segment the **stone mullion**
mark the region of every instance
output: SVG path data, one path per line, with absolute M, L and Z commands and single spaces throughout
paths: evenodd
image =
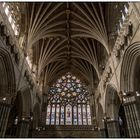
M 56 125 L 56 114 L 57 108 L 56 110 L 57 104 L 55 104 L 55 112 L 54 110 L 55 115 L 53 116 L 55 116 L 54 121 L 54 125 Z
M 72 104 L 72 125 L 74 125 L 74 108 Z
M 61 105 L 59 105 L 59 125 L 61 125 Z
M 64 107 L 64 125 L 66 125 L 66 104 Z
M 77 125 L 79 125 L 79 120 L 78 109 L 78 103 L 77 105 Z
M 86 109 L 85 107 L 86 111 L 86 122 L 88 126 L 88 121 L 87 110 L 87 104 L 85 105 Z
M 83 105 L 81 103 L 80 107 L 81 105 L 81 114 L 82 124 L 83 126 Z

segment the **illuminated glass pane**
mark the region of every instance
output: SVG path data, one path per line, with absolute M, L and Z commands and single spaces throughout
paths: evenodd
M 52 106 L 52 107 L 51 120 L 51 121 L 52 126 L 55 122 L 55 105 Z
M 87 120 L 86 117 L 87 119 L 86 112 L 86 106 L 84 104 L 82 109 L 83 111 L 83 125 L 87 125 Z
M 56 84 L 56 87 L 60 87 L 60 84 Z
M 64 106 L 61 106 L 61 123 L 59 124 L 64 125 Z
M 76 85 L 79 87 L 81 87 L 81 84 Z
M 58 83 L 61 83 L 63 81 L 60 79 L 58 79 Z
M 59 119 L 60 107 L 61 106 L 57 105 L 56 110 L 56 125 L 60 124 L 59 123 Z
M 47 113 L 46 117 L 47 115 L 46 120 L 46 124 L 49 125 L 50 123 L 50 114 L 51 106 L 49 104 L 47 107 Z
M 72 79 L 75 80 L 77 78 L 74 76 L 72 76 Z
M 71 84 L 69 82 L 67 85 L 67 88 L 70 88 L 71 86 Z
M 63 90 L 59 88 L 58 87 L 57 92 L 61 92 Z
M 76 92 L 73 92 L 72 95 L 75 96 L 77 95 Z
M 64 90 L 65 91 L 69 90 L 65 87 Z
M 74 91 L 74 88 L 72 87 L 69 89 L 72 91 Z
M 65 80 L 67 78 L 64 76 L 62 76 L 62 79 Z
M 67 78 L 70 78 L 72 76 L 68 75 L 67 74 Z
M 87 105 L 87 113 L 88 125 L 91 125 L 91 118 L 90 107 L 91 106 Z
M 77 108 L 78 107 L 74 106 L 73 111 L 73 113 L 74 125 L 77 125 Z
M 77 78 L 76 83 L 80 83 L 80 80 L 78 79 Z
M 72 123 L 72 109 L 70 105 L 67 105 L 66 108 L 66 125 L 71 125 Z
M 67 86 L 66 85 L 65 81 L 64 83 L 62 83 L 63 86 Z
M 47 99 L 49 104 L 50 103 L 55 104 L 50 111 L 51 112 L 53 112 L 50 114 L 51 118 L 51 124 L 54 125 L 54 124 L 59 125 L 64 125 L 64 124 L 68 125 L 72 125 L 72 121 L 74 125 L 82 125 L 83 122 L 83 125 L 91 125 L 91 121 L 90 106 L 87 107 L 89 108 L 85 108 L 88 106 L 85 105 L 89 104 L 89 93 L 88 93 L 86 88 L 87 88 L 84 84 L 80 82 L 81 81 L 74 76 L 71 76 L 71 73 L 68 73 L 64 76 L 63 76 L 54 83 L 50 88 L 49 94 Z M 49 124 L 49 113 L 47 112 L 48 113 L 46 119 L 46 124 Z M 72 113 L 72 106 L 70 105 L 74 105 Z M 77 104 L 75 105 L 73 104 Z M 78 107 L 78 111 L 77 109 Z
M 78 87 L 76 90 L 77 92 L 81 92 L 81 91 Z
M 81 105 L 78 105 L 78 124 L 81 125 L 82 125 L 82 118 L 81 109 Z
M 75 86 L 75 83 L 72 83 L 72 86 Z

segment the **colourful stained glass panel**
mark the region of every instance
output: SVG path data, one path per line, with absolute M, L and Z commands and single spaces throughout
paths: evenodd
M 51 106 L 49 104 L 47 107 L 47 111 L 46 124 L 49 125 L 50 123 L 50 114 Z
M 55 105 L 52 105 L 52 106 L 51 119 L 51 124 L 54 125 L 55 121 Z
M 81 105 L 78 105 L 78 124 L 81 125 L 82 125 L 82 118 L 81 109 Z
M 59 118 L 60 109 L 60 105 L 58 104 L 56 108 L 56 125 L 59 125 L 59 120 L 60 116 Z
M 71 125 L 72 123 L 72 110 L 71 105 L 67 105 L 66 108 L 66 125 Z
M 87 105 L 87 113 L 88 125 L 91 125 L 91 118 L 90 107 L 91 106 Z
M 73 113 L 74 125 L 77 125 L 77 106 L 74 106 L 73 109 Z
M 61 120 L 60 124 L 63 125 L 64 125 L 64 106 L 61 106 Z

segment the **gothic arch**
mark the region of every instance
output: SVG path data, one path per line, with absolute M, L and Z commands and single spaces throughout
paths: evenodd
M 139 59 L 140 61 L 140 42 L 136 42 L 134 43 L 128 47 L 125 51 L 122 63 L 121 71 L 120 86 L 121 90 L 124 91 L 132 91 L 136 88 L 138 87 L 135 87 L 135 81 L 136 81 L 138 77 L 135 75 L 137 70 L 139 70 L 140 68 Z
M 106 89 L 105 102 L 105 112 L 107 116 L 113 119 L 117 119 L 118 117 L 118 113 L 120 104 L 120 100 L 118 95 L 117 92 L 117 91 L 114 85 L 108 84 Z
M 14 96 L 16 92 L 16 88 L 15 73 L 13 64 L 12 59 L 9 52 L 4 48 L 0 45 L 0 78 L 1 76 L 0 81 L 0 96 L 1 98 L 5 97 L 9 98 L 14 97 Z

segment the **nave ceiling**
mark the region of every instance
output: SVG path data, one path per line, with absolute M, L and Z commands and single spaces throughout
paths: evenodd
M 109 4 L 104 2 L 81 2 L 74 3 L 66 2 L 60 2 L 56 3 L 50 2 L 34 2 L 32 3 L 24 3 L 24 7 L 21 11 L 22 22 L 21 25 L 21 33 L 27 42 L 24 48 L 27 48 L 27 52 L 36 70 L 33 70 L 36 75 L 38 80 L 41 83 L 43 80 L 43 85 L 45 86 L 51 83 L 63 74 L 69 71 L 79 77 L 83 80 L 88 84 L 92 85 L 93 88 L 97 86 L 100 79 L 105 66 L 106 61 L 110 53 L 111 47 L 110 49 L 108 33 L 109 27 L 107 26 L 109 17 L 107 13 L 109 12 Z M 21 3 L 21 4 L 23 8 L 23 3 Z

